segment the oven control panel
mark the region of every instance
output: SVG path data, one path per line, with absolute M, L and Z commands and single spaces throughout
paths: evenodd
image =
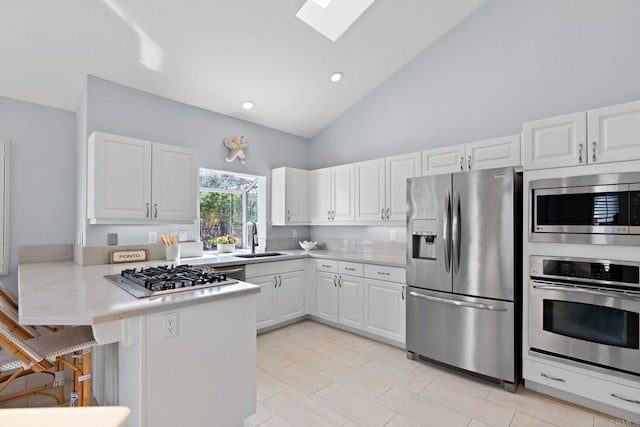
M 640 263 L 636 263 L 624 261 L 602 260 L 537 256 L 530 256 L 530 276 L 535 277 L 543 277 L 560 279 L 585 281 L 597 283 L 616 284 L 623 286 L 640 286 Z

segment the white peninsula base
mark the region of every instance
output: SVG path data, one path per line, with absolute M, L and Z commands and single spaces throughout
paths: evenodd
M 131 427 L 228 426 L 241 426 L 244 419 L 256 412 L 256 305 L 256 294 L 248 294 L 177 308 L 167 311 L 143 315 L 122 320 L 122 337 L 118 344 L 118 404 L 131 408 L 131 413 L 127 425 Z

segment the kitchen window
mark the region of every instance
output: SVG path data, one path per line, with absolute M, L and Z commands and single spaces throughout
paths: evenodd
M 247 234 L 247 223 L 257 221 L 261 203 L 260 191 L 265 189 L 260 183 L 260 177 L 208 169 L 200 169 L 199 175 L 200 191 L 200 227 L 201 239 L 204 243 L 204 250 L 216 249 L 215 239 L 222 236 L 236 236 L 239 240 L 238 247 L 248 247 Z

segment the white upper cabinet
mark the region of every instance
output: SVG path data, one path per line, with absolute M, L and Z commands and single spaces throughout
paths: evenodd
M 331 168 L 325 168 L 323 169 L 313 170 L 309 172 L 309 199 L 310 221 L 313 223 L 328 223 L 330 216 L 332 195 L 331 194 Z
M 198 166 L 196 157 L 193 150 L 164 144 L 152 143 L 152 184 L 151 198 L 153 205 L 153 219 L 175 222 L 191 222 L 198 218 L 197 208 L 198 204 Z
M 309 171 L 286 167 L 272 169 L 271 182 L 272 195 L 271 214 L 271 221 L 273 225 L 303 224 L 309 222 Z
M 390 221 L 401 222 L 406 221 L 406 179 L 420 176 L 421 166 L 421 153 L 417 152 L 363 162 L 355 163 L 356 185 L 356 222 L 365 222 L 386 223 Z
M 549 168 L 587 164 L 587 115 L 584 111 L 579 113 L 571 114 L 523 123 L 523 165 L 525 170 Z
M 465 151 L 465 144 L 428 150 L 422 152 L 422 174 L 423 176 L 457 172 L 464 171 L 466 166 L 464 161 Z
M 337 222 L 352 222 L 355 218 L 355 168 L 354 163 L 340 166 L 309 171 L 310 207 L 310 221 L 314 224 L 327 224 Z
M 88 166 L 87 213 L 91 224 L 125 224 L 129 223 L 134 224 L 159 222 L 168 223 L 192 223 L 197 220 L 198 168 L 196 154 L 193 150 L 97 132 L 93 132 L 89 138 L 88 153 Z
M 588 163 L 594 163 L 614 162 L 640 159 L 640 101 L 588 111 Z
M 91 222 L 110 219 L 131 220 L 151 220 L 151 172 L 152 144 L 146 141 L 125 137 L 93 132 L 89 138 L 88 155 L 88 216 Z
M 407 206 L 406 199 L 406 179 L 420 176 L 422 157 L 420 152 L 412 153 L 388 157 L 385 160 L 386 192 L 386 220 L 391 221 L 406 222 L 406 217 Z
M 466 164 L 466 170 L 476 170 L 515 166 L 520 165 L 521 153 L 520 135 L 514 135 L 512 136 L 504 137 L 470 143 L 465 144 Z
M 355 208 L 356 212 L 355 217 L 356 221 L 384 221 L 386 208 L 385 193 L 385 159 L 377 159 L 375 160 L 360 162 L 355 164 L 355 175 L 356 195 Z
M 355 169 L 354 164 L 349 164 L 331 168 L 332 186 L 331 184 L 332 206 L 331 220 L 340 222 L 349 221 L 353 221 L 355 218 Z

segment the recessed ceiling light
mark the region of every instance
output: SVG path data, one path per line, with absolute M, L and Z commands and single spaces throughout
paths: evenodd
M 254 108 L 254 102 L 250 101 L 246 101 L 242 103 L 242 108 L 246 110 L 250 110 Z
M 332 73 L 330 77 L 331 82 L 337 82 L 341 80 L 343 76 L 343 73 L 338 71 L 333 73 Z

